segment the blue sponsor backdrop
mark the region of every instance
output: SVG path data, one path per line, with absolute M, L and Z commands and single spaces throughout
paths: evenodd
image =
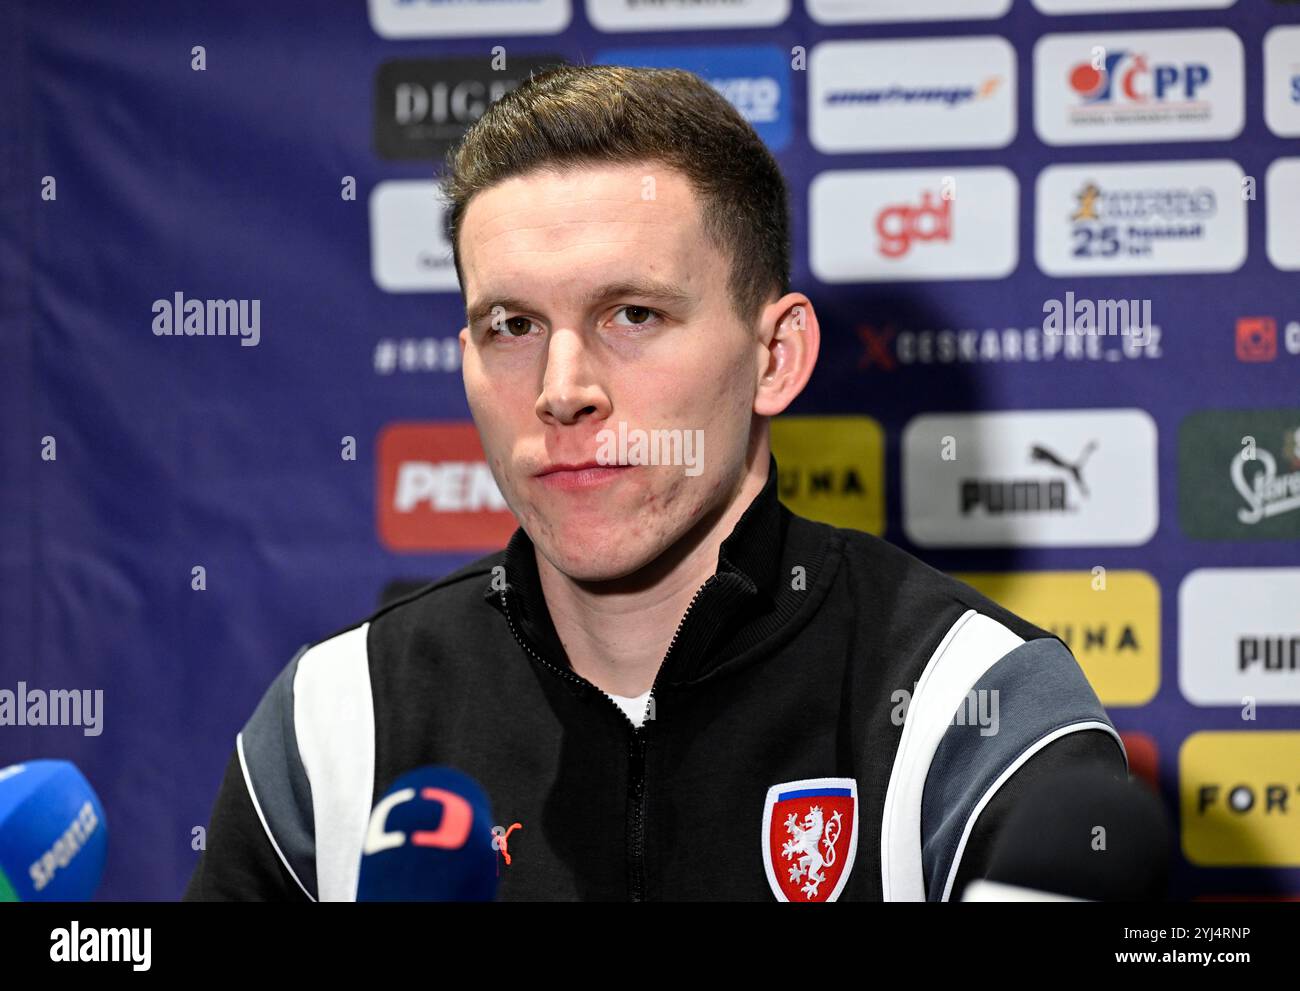
M 886 427 L 887 536 L 946 570 L 1137 568 L 1152 572 L 1162 587 L 1163 660 L 1160 694 L 1143 708 L 1111 710 L 1117 726 L 1155 738 L 1165 799 L 1175 808 L 1178 746 L 1194 729 L 1243 729 L 1237 708 L 1194 708 L 1178 692 L 1176 589 L 1193 567 L 1297 564 L 1296 540 L 1192 541 L 1178 526 L 1178 424 L 1197 409 L 1297 406 L 1300 358 L 1281 347 L 1273 362 L 1238 361 L 1233 328 L 1242 315 L 1300 320 L 1299 279 L 1272 266 L 1265 253 L 1264 174 L 1271 161 L 1297 149 L 1263 124 L 1262 36 L 1271 25 L 1300 22 L 1300 6 L 1243 0 L 1228 9 L 1051 17 L 1020 0 L 1000 19 L 826 26 L 812 22 L 799 2 L 778 27 L 608 34 L 594 29 L 580 3 L 560 35 L 387 40 L 373 31 L 362 2 L 311 7 L 263 0 L 169 4 L 42 2 L 8 3 L 0 33 L 0 197 L 0 466 L 0 686 L 104 690 L 103 733 L 90 737 L 82 727 L 0 727 L 0 764 L 41 756 L 74 760 L 101 795 L 112 840 L 101 898 L 178 898 L 196 860 L 191 831 L 205 822 L 236 733 L 295 648 L 368 614 L 388 581 L 439 576 L 480 555 L 391 553 L 377 540 L 375 437 L 392 420 L 468 420 L 459 371 L 375 363 L 382 341 L 455 338 L 462 316 L 457 293 L 386 293 L 372 279 L 367 193 L 383 180 L 430 178 L 429 161 L 380 156 L 375 140 L 376 76 L 389 59 L 489 59 L 499 43 L 512 55 L 683 66 L 728 84 L 786 170 L 794 211 L 794 284 L 813 298 L 824 330 L 820 366 L 794 414 L 869 413 Z M 1146 546 L 941 552 L 910 547 L 901 528 L 898 436 L 918 412 L 1140 406 L 1159 426 L 1159 530 Z M 1034 264 L 1034 178 L 1049 163 L 1230 158 L 1258 180 L 1244 265 L 1235 274 L 1055 279 Z M 828 40 L 990 35 L 1004 36 L 1016 47 L 1018 134 L 1007 148 L 974 150 L 821 155 L 808 142 L 808 73 L 791 69 L 789 51 Z M 1006 165 L 1020 181 L 1019 264 L 1008 280 L 821 285 L 808 270 L 807 187 L 825 169 L 937 167 Z M 1032 46 L 1046 32 L 1229 26 L 1245 46 L 1246 124 L 1237 140 L 1049 147 L 1033 131 Z M 1066 292 L 1151 299 L 1162 334 L 1159 358 L 886 366 L 863 359 L 863 328 L 1024 328 L 1041 324 L 1043 301 Z M 154 302 L 184 297 L 260 300 L 260 339 L 155 336 Z M 1300 869 L 1196 869 L 1179 859 L 1176 894 L 1300 891 Z M 1262 706 L 1253 729 L 1296 728 L 1296 707 Z M 340 458 L 343 437 L 357 438 L 358 459 Z M 191 589 L 193 567 L 206 568 L 206 591 Z M 339 195 L 346 176 L 357 179 L 356 200 Z M 193 46 L 204 46 L 206 69 L 193 69 Z

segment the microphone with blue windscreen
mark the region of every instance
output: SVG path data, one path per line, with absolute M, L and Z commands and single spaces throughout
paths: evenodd
M 483 789 L 471 776 L 447 767 L 425 767 L 404 774 L 392 784 L 374 808 L 367 831 L 358 880 L 357 901 L 491 901 L 495 896 L 498 878 L 489 802 Z
M 107 849 L 107 832 L 103 807 L 86 778 L 70 761 L 42 759 L 0 768 L 0 901 L 88 901 L 93 897 L 103 874 Z

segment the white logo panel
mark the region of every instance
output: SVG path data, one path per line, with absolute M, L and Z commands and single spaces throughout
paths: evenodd
M 450 243 L 443 234 L 443 218 L 446 202 L 439 183 L 425 180 L 397 180 L 378 183 L 369 196 L 372 277 L 379 288 L 389 292 L 418 292 L 459 291 L 459 284 L 454 267 Z
M 1261 704 L 1300 705 L 1300 572 L 1300 568 L 1195 569 L 1183 579 L 1179 589 L 1179 677 L 1182 693 L 1192 704 L 1241 706 L 1248 696 Z
M 559 33 L 567 27 L 572 17 L 570 0 L 505 0 L 445 2 L 441 0 L 368 0 L 368 10 L 371 27 L 381 37 L 393 39 L 543 34 Z
M 807 0 L 807 10 L 813 20 L 825 24 L 877 23 L 914 21 L 994 19 L 1005 15 L 1011 6 L 1011 0 Z
M 1273 162 L 1267 170 L 1265 178 L 1265 194 L 1267 207 L 1266 228 L 1266 250 L 1271 263 L 1278 269 L 1291 271 L 1300 270 L 1300 158 L 1282 158 Z
M 642 3 L 635 0 L 587 0 L 587 15 L 593 26 L 605 32 L 672 31 L 742 27 L 769 27 L 785 22 L 791 10 L 790 0 L 660 0 L 650 3 Z
M 1110 12 L 1126 13 L 1130 12 L 1203 9 L 1222 9 L 1232 6 L 1237 0 L 1033 0 L 1034 6 L 1044 13 L 1053 15 Z
M 833 41 L 814 46 L 809 61 L 809 138 L 815 149 L 827 153 L 1004 147 L 1014 139 L 1017 130 L 1015 53 L 1010 43 L 997 35 L 967 38 L 939 38 L 880 41 Z
M 1156 426 L 1149 414 L 1138 408 L 919 415 L 908 423 L 902 435 L 903 525 L 910 540 L 921 546 L 1126 546 L 1144 544 L 1154 535 L 1158 523 Z
M 1052 276 L 1086 275 L 1230 272 L 1240 268 L 1247 256 L 1247 203 L 1242 194 L 1243 169 L 1231 160 L 1205 160 L 1048 166 L 1036 182 L 1036 258 L 1039 269 Z
M 1040 39 L 1034 49 L 1035 126 L 1040 139 L 1051 145 L 1130 143 L 1229 139 L 1238 136 L 1244 124 L 1243 46 L 1236 34 L 1226 28 L 1137 32 L 1050 34 Z
M 1018 218 L 1019 186 L 1014 174 L 1002 167 L 823 172 L 814 178 L 809 190 L 810 266 L 817 278 L 826 283 L 1002 278 L 1012 273 L 1018 262 Z
M 1264 116 L 1269 129 L 1279 136 L 1292 137 L 1300 136 L 1300 25 L 1272 28 L 1264 37 Z

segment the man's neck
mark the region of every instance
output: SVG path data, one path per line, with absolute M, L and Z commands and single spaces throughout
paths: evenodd
M 610 694 L 637 697 L 650 689 L 674 635 L 698 589 L 717 571 L 720 547 L 766 483 L 768 459 L 765 455 L 748 468 L 735 497 L 724 507 L 707 515 L 691 532 L 639 571 L 615 582 L 581 583 L 558 571 L 544 556 L 535 551 L 538 575 L 552 622 L 575 673 Z

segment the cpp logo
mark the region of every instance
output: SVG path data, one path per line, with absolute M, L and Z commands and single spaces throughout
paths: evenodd
M 1034 46 L 1035 129 L 1047 144 L 1143 143 L 1161 141 L 1232 139 L 1243 130 L 1245 118 L 1244 46 L 1239 36 L 1227 28 L 1130 32 L 1045 34 Z
M 1180 99 L 1190 103 L 1196 101 L 1200 90 L 1210 82 L 1211 72 L 1209 65 L 1197 62 L 1151 64 L 1146 54 L 1121 50 L 1106 54 L 1101 70 L 1088 61 L 1077 65 L 1070 71 L 1069 82 L 1072 89 L 1082 97 L 1084 104 L 1124 102 L 1130 103 L 1163 102 Z

